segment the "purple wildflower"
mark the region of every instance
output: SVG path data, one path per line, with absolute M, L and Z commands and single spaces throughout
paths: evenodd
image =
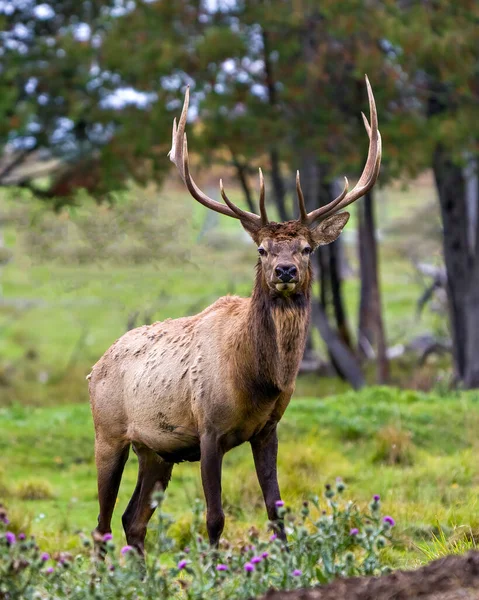
M 54 572 L 54 568 L 51 566 L 47 568 L 45 572 L 49 574 L 52 574 Z
M 244 570 L 249 573 L 250 572 L 254 571 L 255 569 L 254 565 L 250 562 L 246 562 L 244 566 Z
M 389 516 L 385 516 L 383 519 L 383 522 L 391 527 L 395 526 L 395 521 L 393 517 Z
M 189 554 L 190 553 L 190 549 L 189 547 L 185 547 L 184 550 L 183 550 L 185 554 Z
M 261 562 L 262 561 L 262 557 L 260 556 L 253 556 L 251 560 L 252 565 L 253 564 L 257 564 Z
M 183 559 L 178 562 L 177 567 L 180 571 L 181 570 L 185 568 L 187 564 L 187 560 L 185 559 Z
M 263 552 L 261 556 L 262 556 L 263 560 L 264 559 L 268 558 L 269 554 L 268 552 Z
M 111 541 L 113 539 L 113 535 L 110 533 L 108 533 L 103 536 L 103 541 L 106 542 Z
M 26 539 L 26 535 L 24 533 L 20 533 L 18 536 L 18 539 L 22 541 Z
M 124 555 L 133 550 L 133 547 L 129 545 L 125 545 L 121 550 L 121 554 Z
M 50 559 L 50 555 L 46 552 L 43 552 L 40 557 L 40 559 L 44 562 L 48 561 Z
M 359 531 L 359 529 L 357 528 L 352 528 L 350 531 L 350 536 L 351 536 L 355 537 L 354 536 L 358 535 Z
M 216 566 L 216 570 L 219 571 L 227 571 L 229 569 L 227 565 L 225 564 L 219 564 Z
M 285 504 L 284 501 L 280 500 L 278 500 L 275 502 L 275 506 L 278 508 L 284 507 Z
M 380 496 L 379 494 L 375 494 L 373 497 L 373 499 L 376 503 L 377 502 L 380 500 Z
M 302 571 L 299 569 L 295 569 L 292 573 L 293 576 L 298 577 L 302 575 Z
M 8 531 L 5 533 L 5 537 L 6 539 L 8 544 L 11 545 L 15 544 L 16 540 L 15 534 L 12 532 Z
M 275 541 L 277 538 L 277 533 L 276 535 L 275 533 L 271 535 L 270 540 L 271 541 Z
M 0 517 L 0 522 L 6 525 L 8 525 L 10 522 L 7 516 L 3 515 L 1 516 Z

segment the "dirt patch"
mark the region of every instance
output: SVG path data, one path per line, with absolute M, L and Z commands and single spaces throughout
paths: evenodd
M 410 600 L 414 599 L 429 600 L 479 600 L 479 552 L 474 551 L 462 556 L 450 556 L 433 562 L 415 571 L 398 571 L 386 576 L 378 578 L 357 578 L 339 579 L 328 585 L 320 588 L 285 592 L 277 592 L 271 591 L 263 598 L 269 600 Z

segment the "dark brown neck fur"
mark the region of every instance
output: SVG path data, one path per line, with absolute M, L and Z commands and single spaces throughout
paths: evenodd
M 310 299 L 312 272 L 310 267 L 306 283 L 300 292 L 287 296 L 277 294 L 270 289 L 264 280 L 261 266 L 258 262 L 255 283 L 247 316 L 245 331 L 241 333 L 244 344 L 240 344 L 244 347 L 243 386 L 255 402 L 271 400 L 282 391 L 293 388 L 295 380 L 304 349 L 310 313 Z

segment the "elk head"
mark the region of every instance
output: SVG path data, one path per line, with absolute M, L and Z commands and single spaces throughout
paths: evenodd
M 257 245 L 259 254 L 259 264 L 263 274 L 263 281 L 273 295 L 289 295 L 302 291 L 310 278 L 310 256 L 317 246 L 328 244 L 336 240 L 349 218 L 349 212 L 338 212 L 364 195 L 373 187 L 379 174 L 381 159 L 381 140 L 374 97 L 369 81 L 366 75 L 366 83 L 369 102 L 371 126 L 362 112 L 364 124 L 370 140 L 367 160 L 362 173 L 355 187 L 350 192 L 347 177 L 342 193 L 335 199 L 329 203 L 308 213 L 306 209 L 298 171 L 296 178 L 296 184 L 300 216 L 298 220 L 279 223 L 269 221 L 266 210 L 264 180 L 261 169 L 259 171 L 260 184 L 259 215 L 243 210 L 230 201 L 226 194 L 220 179 L 220 189 L 225 205 L 209 197 L 201 191 L 192 178 L 189 169 L 187 138 L 185 131 L 189 101 L 189 87 L 187 88 L 182 112 L 178 125 L 175 118 L 173 125 L 172 146 L 169 155 L 171 160 L 176 166 L 191 195 L 199 202 L 211 210 L 239 220 Z

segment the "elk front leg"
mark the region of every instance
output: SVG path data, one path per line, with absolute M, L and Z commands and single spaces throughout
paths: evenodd
M 221 473 L 223 456 L 223 452 L 220 447 L 216 436 L 207 435 L 202 437 L 201 442 L 201 471 L 202 481 L 207 507 L 207 528 L 209 539 L 211 546 L 217 547 L 224 527 L 225 520 L 222 506 L 221 493 Z
M 283 521 L 278 519 L 276 503 L 281 499 L 277 475 L 277 455 L 278 451 L 277 424 L 274 423 L 267 426 L 250 441 L 257 475 L 264 499 L 269 520 L 275 524 L 279 536 L 282 540 L 286 540 Z

